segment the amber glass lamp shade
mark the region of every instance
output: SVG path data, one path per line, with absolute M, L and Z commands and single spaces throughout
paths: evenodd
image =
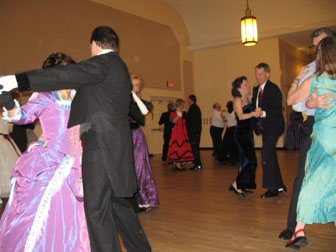
M 258 40 L 257 22 L 256 17 L 252 16 L 246 16 L 241 19 L 241 34 L 242 44 L 245 46 L 252 46 L 257 44 Z

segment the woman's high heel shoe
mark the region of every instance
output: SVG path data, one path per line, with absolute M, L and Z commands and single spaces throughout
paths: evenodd
M 243 193 L 238 192 L 233 186 L 232 184 L 229 188 L 229 191 L 233 191 L 238 197 L 243 198 L 245 197 L 245 194 Z
M 289 240 L 286 245 L 286 248 L 298 249 L 303 246 L 306 246 L 308 243 L 307 238 L 305 236 L 301 236 L 297 237 L 297 235 L 299 232 L 303 232 L 304 234 L 304 229 L 298 229 L 293 235 L 293 239 Z

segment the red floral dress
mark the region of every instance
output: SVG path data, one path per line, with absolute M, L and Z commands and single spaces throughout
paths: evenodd
M 179 117 L 172 130 L 170 142 L 167 157 L 168 155 L 168 163 L 180 163 L 187 162 L 195 160 L 194 159 L 188 136 L 187 134 L 186 123 L 185 119 L 181 117 Z M 175 111 L 170 114 L 170 119 L 171 121 L 175 118 L 177 117 L 177 113 Z

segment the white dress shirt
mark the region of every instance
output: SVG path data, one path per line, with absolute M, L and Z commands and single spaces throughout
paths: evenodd
M 311 97 L 309 97 L 305 100 L 293 105 L 292 107 L 293 109 L 294 110 L 298 112 L 303 112 L 307 115 L 312 116 L 314 116 L 314 109 L 310 109 L 306 107 L 305 103 L 307 102 L 305 101 Z M 305 80 L 314 74 L 316 70 L 316 62 L 314 61 L 309 64 L 308 65 L 308 69 L 309 69 L 306 75 L 299 81 L 298 86 L 299 87 L 303 82 Z
M 212 116 L 211 119 L 211 126 L 212 126 L 220 128 L 224 128 L 224 121 L 220 114 L 221 114 L 221 112 L 216 110 L 213 110 Z
M 262 84 L 260 85 L 259 86 L 256 102 L 256 106 L 258 109 L 259 105 L 259 94 L 261 90 L 263 93 L 265 85 L 267 81 Z M 263 118 L 267 117 L 266 116 L 266 111 L 262 111 L 262 113 L 260 117 Z
M 237 125 L 236 115 L 235 117 L 235 113 L 233 110 L 231 113 L 227 112 L 226 111 L 225 118 L 227 122 L 227 127 L 229 127 L 227 128 L 232 127 Z

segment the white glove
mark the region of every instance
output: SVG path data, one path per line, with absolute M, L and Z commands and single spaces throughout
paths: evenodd
M 148 114 L 149 111 L 148 110 L 146 106 L 136 94 L 132 91 L 132 94 L 133 98 L 137 104 L 142 114 L 144 115 Z
M 18 87 L 18 84 L 15 75 L 7 75 L 9 76 L 0 77 L 0 93 L 4 92 L 2 91 L 6 91 L 8 92 Z

